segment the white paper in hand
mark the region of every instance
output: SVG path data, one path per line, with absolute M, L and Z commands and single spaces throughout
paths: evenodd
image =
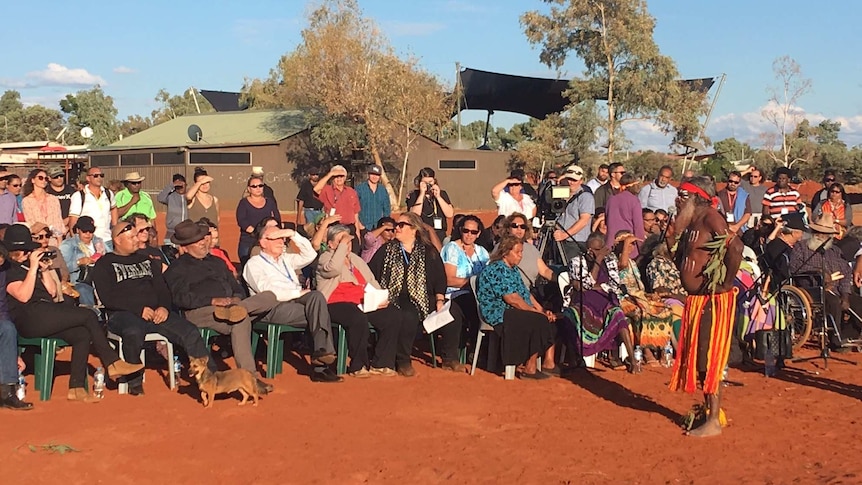
M 379 289 L 375 288 L 369 284 L 367 284 L 364 290 L 364 295 L 363 304 L 358 307 L 365 313 L 376 311 L 380 306 L 380 305 L 389 300 L 389 293 L 388 289 Z
M 451 300 L 447 300 L 441 309 L 441 310 L 430 313 L 423 322 L 424 330 L 429 334 L 433 332 L 454 320 L 450 312 L 451 304 Z

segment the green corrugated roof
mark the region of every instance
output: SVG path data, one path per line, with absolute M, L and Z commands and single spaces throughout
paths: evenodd
M 303 131 L 308 127 L 303 111 L 271 110 L 228 112 L 186 115 L 158 125 L 108 145 L 112 148 L 163 147 L 194 146 L 276 142 Z M 197 125 L 201 129 L 203 136 L 200 142 L 191 140 L 188 135 L 188 130 L 191 125 Z

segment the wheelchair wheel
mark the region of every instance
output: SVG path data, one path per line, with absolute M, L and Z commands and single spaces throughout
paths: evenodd
M 809 295 L 803 290 L 791 285 L 784 285 L 779 292 L 778 299 L 779 309 L 784 316 L 787 326 L 791 333 L 791 337 L 794 351 L 799 350 L 807 341 L 811 335 L 813 318 Z

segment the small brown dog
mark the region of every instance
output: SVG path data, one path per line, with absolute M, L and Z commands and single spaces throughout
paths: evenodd
M 227 393 L 238 391 L 242 394 L 242 400 L 237 405 L 245 405 L 250 395 L 253 399 L 253 406 L 257 406 L 259 397 L 256 378 L 251 372 L 245 369 L 233 369 L 225 371 L 211 372 L 207 366 L 209 357 L 190 358 L 190 373 L 197 380 L 203 403 L 206 408 L 212 407 L 215 395 L 221 393 Z

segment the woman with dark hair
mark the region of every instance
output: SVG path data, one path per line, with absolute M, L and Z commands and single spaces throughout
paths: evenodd
M 819 203 L 814 210 L 814 215 L 813 219 L 818 219 L 824 215 L 831 214 L 833 220 L 834 228 L 839 232 L 835 236 L 836 239 L 840 240 L 849 228 L 853 226 L 853 212 L 852 205 L 847 202 L 847 196 L 843 184 L 835 182 L 829 186 L 826 200 Z
M 556 319 L 553 313 L 542 308 L 523 283 L 517 267 L 523 255 L 523 243 L 515 237 L 508 235 L 502 239 L 492 255 L 488 266 L 479 276 L 477 284 L 477 302 L 485 321 L 494 327 L 502 342 L 502 360 L 504 365 L 525 365 L 520 378 L 543 379 L 550 377 L 538 368 L 537 358 L 540 353 L 550 354 L 550 364 L 553 365 L 553 344 L 556 333 L 553 323 Z
M 526 215 L 516 212 L 514 212 L 505 219 L 503 223 L 507 230 L 507 234 L 512 236 L 519 240 L 523 243 L 523 256 L 518 266 L 523 280 L 528 289 L 532 290 L 535 286 L 536 280 L 540 275 L 549 281 L 555 284 L 553 272 L 543 260 L 537 247 L 532 244 L 533 236 L 533 232 Z
M 7 188 L 8 192 L 15 196 L 16 201 L 15 210 L 15 221 L 20 222 L 25 222 L 25 218 L 22 209 L 21 211 L 22 195 L 22 181 L 20 176 L 13 174 L 8 177 L 7 182 Z
M 480 219 L 474 215 L 466 215 L 460 222 L 459 234 L 455 234 L 452 241 L 447 244 L 442 248 L 441 255 L 444 265 L 447 281 L 446 297 L 451 300 L 453 305 L 458 307 L 464 316 L 464 322 L 467 327 L 468 337 L 475 337 L 479 327 L 479 323 L 475 298 L 472 293 L 469 282 L 471 277 L 480 274 L 489 260 L 489 255 L 485 248 L 476 244 L 476 240 L 484 228 Z M 474 341 L 474 338 L 468 338 L 468 341 Z
M 432 312 L 441 310 L 444 305 L 447 279 L 442 259 L 431 243 L 427 230 L 416 213 L 406 212 L 398 216 L 395 228 L 395 240 L 388 242 L 377 251 L 369 265 L 381 287 L 389 290 L 389 300 L 391 305 L 399 309 L 410 327 L 418 328 L 419 324 Z M 465 369 L 458 359 L 458 347 L 460 343 L 462 328 L 462 316 L 457 306 L 453 306 L 451 313 L 454 320 L 434 332 L 441 336 L 440 352 L 444 368 L 452 371 Z M 396 369 L 400 375 L 409 377 L 416 374 L 408 357 L 411 349 L 401 348 L 396 358 Z
M 403 319 L 403 313 L 387 300 L 375 309 L 360 309 L 359 305 L 364 303 L 365 286 L 369 285 L 377 289 L 382 288 L 365 262 L 351 250 L 352 246 L 350 230 L 346 225 L 335 224 L 326 229 L 328 250 L 320 255 L 316 268 L 317 288 L 326 298 L 331 319 L 346 327 L 349 361 L 348 373 L 353 377 L 362 378 L 374 375 L 385 376 L 395 376 L 396 361 L 408 362 L 416 331 L 414 318 Z M 368 358 L 369 326 L 373 327 L 377 333 L 374 360 Z
M 371 261 L 374 255 L 381 246 L 394 238 L 395 228 L 395 220 L 388 216 L 384 216 L 377 221 L 375 229 L 367 231 L 363 238 L 364 245 L 361 253 L 361 257 L 366 263 Z
M 220 218 L 218 198 L 210 193 L 211 188 L 211 184 L 214 179 L 208 175 L 207 171 L 200 167 L 196 167 L 194 171 L 193 180 L 193 185 L 187 190 L 185 195 L 188 202 L 188 218 L 194 221 L 206 217 L 217 226 L 220 224 Z
M 51 246 L 58 247 L 67 231 L 62 215 L 59 199 L 47 192 L 46 188 L 50 181 L 46 171 L 41 169 L 34 169 L 28 176 L 23 188 L 22 210 L 26 221 L 32 224 L 40 222 L 48 226 Z
M 605 211 L 605 219 L 607 223 L 607 235 L 615 235 L 624 230 L 631 232 L 637 238 L 642 241 L 645 237 L 642 206 L 637 194 L 638 184 L 632 173 L 624 173 L 620 179 L 621 191 L 607 200 Z M 640 251 L 635 244 L 631 257 L 636 260 Z M 605 243 L 611 246 L 610 239 Z
M 479 245 L 485 248 L 488 252 L 492 251 L 506 231 L 504 224 L 506 217 L 502 215 L 498 215 L 494 220 L 491 226 L 483 230 L 477 241 Z
M 447 230 L 447 219 L 454 215 L 454 208 L 446 191 L 441 189 L 436 180 L 434 170 L 428 167 L 420 169 L 418 176 L 418 188 L 409 194 L 407 198 L 408 211 L 420 216 L 421 220 L 435 231 L 439 240 L 445 239 Z
M 256 243 L 254 235 L 257 225 L 266 218 L 270 217 L 281 224 L 281 216 L 275 200 L 264 196 L 264 184 L 261 176 L 253 175 L 247 180 L 247 196 L 239 201 L 236 211 L 236 220 L 241 232 L 238 248 L 238 255 L 241 265 L 245 264 L 251 256 L 251 249 Z

